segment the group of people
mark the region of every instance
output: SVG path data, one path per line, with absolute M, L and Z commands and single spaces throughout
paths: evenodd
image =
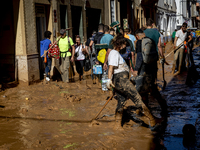
M 68 70 L 71 64 L 70 61 L 73 62 L 75 61 L 76 69 L 79 75 L 79 79 L 83 80 L 83 68 L 86 55 L 89 57 L 91 65 L 101 65 L 104 71 L 108 72 L 107 88 L 112 89 L 117 98 L 118 102 L 117 107 L 115 112 L 116 122 L 115 128 L 118 129 L 122 127 L 121 123 L 122 119 L 123 110 L 126 100 L 131 99 L 140 112 L 150 119 L 150 128 L 153 130 L 159 125 L 162 120 L 166 119 L 167 115 L 167 104 L 165 99 L 161 95 L 157 86 L 157 73 L 158 69 L 157 64 L 160 56 L 160 63 L 164 64 L 165 60 L 162 47 L 162 37 L 158 30 L 154 29 L 155 23 L 150 17 L 146 22 L 146 28 L 136 29 L 135 36 L 131 34 L 131 30 L 128 28 L 125 29 L 121 27 L 115 30 L 107 25 L 99 24 L 98 28 L 98 32 L 93 31 L 92 35 L 85 44 L 81 44 L 81 40 L 80 36 L 76 36 L 76 44 L 74 44 L 72 39 L 66 35 L 66 30 L 62 29 L 60 31 L 61 38 L 59 39 L 57 43 L 60 49 L 61 64 L 60 66 L 62 74 L 62 80 L 65 82 L 69 82 L 69 72 Z M 174 63 L 172 68 L 173 74 L 177 66 L 177 70 L 176 74 L 180 73 L 183 62 L 185 50 L 185 46 L 187 45 L 188 54 L 188 58 L 193 66 L 194 62 L 192 56 L 193 38 L 189 30 L 187 33 L 187 24 L 184 22 L 180 30 L 176 31 L 173 41 L 174 41 Z M 149 95 L 153 96 L 158 102 L 161 108 L 161 114 L 162 118 L 156 118 L 149 109 L 148 104 L 148 99 Z M 99 50 L 94 46 L 98 44 L 106 44 L 107 46 L 106 54 L 104 63 L 97 60 Z M 45 51 L 42 50 L 47 50 L 50 43 L 50 32 L 46 30 L 45 35 L 46 39 L 40 42 L 43 47 L 41 49 L 41 56 Z M 47 57 L 45 72 L 48 79 L 52 59 Z M 96 74 L 90 74 L 94 84 L 95 84 Z M 186 44 L 182 44 L 185 40 Z M 44 63 L 44 58 L 41 59 Z
M 122 118 L 123 110 L 125 103 L 127 99 L 131 99 L 135 105 L 150 121 L 150 128 L 153 130 L 159 126 L 160 122 L 167 118 L 167 104 L 165 100 L 161 95 L 158 89 L 156 84 L 157 74 L 157 68 L 158 54 L 161 58 L 161 63 L 165 62 L 162 48 L 161 43 L 161 38 L 159 32 L 153 28 L 154 23 L 152 19 L 149 18 L 147 21 L 147 29 L 139 29 L 135 32 L 136 40 L 130 43 L 130 39 L 127 35 L 122 32 L 116 34 L 118 35 L 111 41 L 109 48 L 107 52 L 107 61 L 104 62 L 104 69 L 107 69 L 107 62 L 108 64 L 108 80 L 107 85 L 108 89 L 113 88 L 115 93 L 117 97 L 118 102 L 117 107 L 115 113 L 115 117 L 116 123 L 115 128 L 118 129 L 122 127 Z M 151 112 L 148 107 L 148 97 L 150 93 L 158 102 L 162 110 L 161 113 L 162 118 L 156 118 Z M 130 58 L 124 59 L 124 55 L 129 48 L 132 43 L 134 45 L 133 50 L 131 50 Z M 135 59 L 135 53 L 137 53 L 136 62 Z M 130 60 L 131 64 L 126 60 Z M 145 55 L 144 53 L 148 54 L 152 55 Z M 128 76 L 131 74 L 131 78 Z
M 59 61 L 60 65 L 60 70 L 63 83 L 64 82 L 69 82 L 69 70 L 70 66 L 72 68 L 72 72 L 74 72 L 72 63 L 75 61 L 76 70 L 79 75 L 79 80 L 82 80 L 83 78 L 83 71 L 84 61 L 87 54 L 89 57 L 89 53 L 85 45 L 81 43 L 81 37 L 78 35 L 76 36 L 75 41 L 76 42 L 75 45 L 71 37 L 66 36 L 66 31 L 65 29 L 61 29 L 60 32 L 60 37 L 61 38 L 57 39 L 56 44 L 58 45 L 60 53 L 60 57 Z M 41 78 L 43 75 L 43 71 L 44 69 L 44 74 L 46 81 L 50 81 L 50 73 L 52 61 L 52 58 L 49 57 L 47 51 L 50 47 L 51 41 L 50 42 L 51 33 L 50 31 L 46 31 L 44 34 L 45 39 L 40 42 L 40 55 L 43 56 L 43 55 L 45 56 L 40 59 L 40 70 Z

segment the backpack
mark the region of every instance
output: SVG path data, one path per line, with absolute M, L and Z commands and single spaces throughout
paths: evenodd
M 96 44 L 100 44 L 100 41 L 104 34 L 101 34 L 97 33 L 94 37 L 94 43 Z
M 126 59 L 130 59 L 131 53 L 131 48 L 132 47 L 128 46 L 127 47 L 121 50 L 120 51 L 120 55 L 121 55 L 123 59 L 128 60 Z
M 143 58 L 143 62 L 146 64 L 151 64 L 153 62 L 158 61 L 158 53 L 157 51 L 155 42 L 151 39 L 147 37 L 144 37 L 141 41 L 141 50 Z

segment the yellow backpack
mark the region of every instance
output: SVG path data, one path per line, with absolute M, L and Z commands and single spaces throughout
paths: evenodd
M 106 55 L 106 49 L 101 49 L 98 54 L 97 58 L 99 62 L 104 63 Z

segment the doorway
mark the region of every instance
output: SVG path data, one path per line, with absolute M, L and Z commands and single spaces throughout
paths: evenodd
M 101 10 L 99 9 L 87 8 L 86 11 L 86 20 L 87 30 L 87 34 L 88 38 L 92 36 L 92 33 L 94 29 L 97 33 L 98 31 L 98 26 L 100 22 L 101 24 Z
M 39 55 L 40 53 L 40 41 L 44 39 L 44 32 L 48 29 L 48 25 L 50 12 L 50 5 L 48 5 L 36 4 L 35 6 L 36 22 L 37 39 L 37 48 Z M 43 74 L 42 64 L 43 65 L 41 62 L 41 59 L 39 60 L 40 64 L 39 62 L 40 74 L 40 79 L 43 79 L 44 75 Z
M 15 1 L 15 4 L 17 4 L 13 10 L 13 0 L 7 0 L 5 1 L 1 1 L 3 8 L 4 9 L 0 9 L 0 13 L 2 14 L 0 21 L 0 43 L 1 47 L 0 52 L 0 84 L 1 82 L 5 83 L 10 82 L 15 80 L 15 51 L 16 29 L 16 23 L 14 20 L 18 21 L 17 20 L 17 17 L 19 16 L 15 15 L 14 17 L 14 10 L 16 14 L 18 14 L 19 5 L 19 1 Z

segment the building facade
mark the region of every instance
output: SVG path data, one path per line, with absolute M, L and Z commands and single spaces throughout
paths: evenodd
M 118 0 L 8 0 L 6 1 L 2 1 L 2 5 L 8 9 L 1 9 L 2 14 L 4 14 L 1 20 L 0 27 L 0 39 L 2 47 L 0 50 L 0 66 L 1 72 L 0 77 L 1 81 L 0 82 L 4 82 L 17 80 L 21 83 L 30 84 L 40 80 L 39 60 L 40 58 L 40 42 L 44 37 L 44 33 L 47 29 L 52 32 L 51 41 L 54 42 L 59 35 L 59 29 L 64 28 L 73 27 L 73 29 L 68 31 L 68 35 L 74 39 L 75 35 L 79 35 L 82 37 L 82 41 L 86 41 L 88 37 L 90 37 L 93 30 L 98 30 L 98 23 L 104 23 L 109 25 L 112 21 L 116 20 L 120 20 L 119 11 L 120 6 Z
M 163 40 L 167 41 L 170 41 L 171 39 L 171 35 L 176 28 L 176 9 L 177 9 L 176 5 L 175 0 L 159 0 L 157 4 L 156 19 L 156 24 L 159 31 L 163 31 L 163 35 L 165 39 Z
M 177 26 L 177 29 L 181 29 L 180 28 L 184 22 L 188 23 L 188 26 L 192 27 L 193 26 L 192 15 L 193 2 L 192 4 L 191 0 L 176 0 L 177 10 L 176 14 L 177 18 L 176 17 L 177 23 L 176 22 Z

